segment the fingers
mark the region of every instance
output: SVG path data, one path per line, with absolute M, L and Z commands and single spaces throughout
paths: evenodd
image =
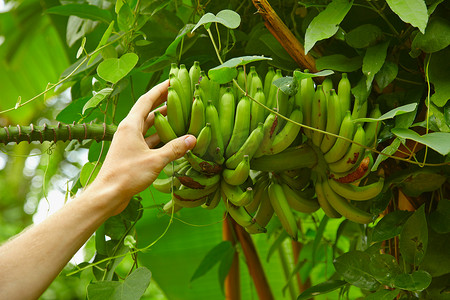
M 160 143 L 160 139 L 158 135 L 156 133 L 146 138 L 145 139 L 146 142 L 149 148 L 151 148 L 151 149 L 155 147 Z
M 166 101 L 167 95 L 167 90 L 169 85 L 169 81 L 167 80 L 157 85 L 150 90 L 139 98 L 130 111 L 129 116 L 134 119 L 139 120 L 145 120 L 149 114 L 153 109 L 161 104 Z
M 164 163 L 164 166 L 173 161 L 183 156 L 186 152 L 194 147 L 196 143 L 196 138 L 191 135 L 186 135 L 181 137 L 180 137 L 171 141 L 160 148 L 155 150 L 159 152 Z

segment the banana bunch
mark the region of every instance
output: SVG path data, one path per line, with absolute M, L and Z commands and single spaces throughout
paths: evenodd
M 315 181 L 315 190 L 317 199 L 322 209 L 326 215 L 332 218 L 338 218 L 343 216 L 354 222 L 364 224 L 372 222 L 374 217 L 369 213 L 355 206 L 351 201 L 364 201 L 374 198 L 382 191 L 384 182 L 382 178 L 377 182 L 360 187 L 355 184 L 368 174 L 373 160 L 370 152 L 366 152 L 364 146 L 375 146 L 379 128 L 378 123 L 369 123 L 364 126 L 355 119 L 366 117 L 367 110 L 367 101 L 361 105 L 356 98 L 352 112 L 350 108 L 351 102 L 350 96 L 351 86 L 346 74 L 344 73 L 338 85 L 338 92 L 334 91 L 332 81 L 327 79 L 314 90 L 312 79 L 303 79 L 300 84 L 301 88 L 305 125 L 324 131 L 304 130 L 309 139 L 308 142 L 318 155 L 318 163 L 313 169 Z M 371 117 L 379 117 L 381 113 L 377 105 L 371 113 Z
M 274 70 L 271 66 L 263 79 L 252 66 L 248 74 L 240 67 L 236 79 L 240 88 L 230 84 L 220 85 L 209 79 L 196 61 L 189 70 L 183 65 L 172 64 L 169 74 L 169 86 L 167 100 L 167 116 L 156 111 L 154 126 L 162 142 L 166 143 L 177 137 L 188 133 L 197 137 L 197 145 L 181 158 L 163 168 L 167 178 L 157 180 L 152 184 L 158 191 L 172 194 L 172 199 L 162 209 L 170 214 L 185 208 L 200 207 L 213 210 L 222 201 L 228 214 L 250 233 L 266 233 L 265 228 L 274 215 L 278 217 L 282 226 L 295 241 L 298 236 L 296 212 L 310 214 L 321 208 L 329 216 L 335 218 L 343 216 L 357 223 L 370 223 L 373 217 L 350 202 L 369 200 L 379 194 L 383 187 L 383 180 L 362 187 L 354 184 L 368 174 L 373 160 L 370 153 L 365 153 L 363 145 L 375 145 L 379 128 L 371 123 L 365 126 L 354 122 L 355 118 L 366 117 L 367 104 L 361 105 L 355 100 L 353 112 L 350 112 L 350 84 L 344 73 L 337 94 L 328 79 L 316 88 L 311 78 L 304 79 L 298 82 L 299 89 L 295 95 L 287 96 L 272 83 L 283 76 L 280 70 Z M 305 130 L 306 143 L 299 126 L 280 117 L 281 116 L 323 131 Z M 375 117 L 381 115 L 377 106 L 370 116 Z M 276 110 L 279 115 L 272 113 L 265 109 L 260 104 Z M 342 136 L 343 140 L 327 133 Z

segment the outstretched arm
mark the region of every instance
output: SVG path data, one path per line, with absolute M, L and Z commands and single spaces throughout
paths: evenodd
M 96 179 L 75 199 L 41 223 L 31 227 L 0 247 L 0 299 L 36 299 L 43 293 L 72 257 L 104 221 L 110 217 L 121 212 L 127 205 L 132 196 L 146 189 L 157 177 L 166 164 L 184 155 L 186 151 L 193 148 L 196 142 L 193 136 L 184 136 L 172 141 L 161 148 L 151 149 L 159 143 L 159 138 L 156 134 L 147 138 L 143 137 L 153 124 L 154 118 L 153 110 L 166 100 L 168 81 L 158 85 L 144 95 L 140 97 L 126 118 L 120 123 L 102 167 Z M 159 109 L 164 112 L 165 107 Z

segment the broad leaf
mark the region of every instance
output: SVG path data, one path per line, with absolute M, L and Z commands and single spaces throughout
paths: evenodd
M 419 49 L 427 53 L 437 52 L 447 47 L 450 43 L 450 20 L 439 17 L 431 17 L 425 33 L 426 34 L 420 33 L 417 34 L 412 42 L 411 49 Z
M 332 36 L 338 31 L 339 25 L 342 21 L 352 6 L 353 0 L 350 1 L 346 0 L 334 0 L 312 20 L 307 29 L 305 35 L 305 52 L 308 53 L 312 48 L 316 42 L 321 40 L 326 39 Z
M 222 10 L 216 15 L 215 15 L 211 13 L 207 13 L 200 18 L 200 19 L 191 31 L 192 32 L 193 32 L 199 27 L 204 24 L 207 29 L 209 27 L 209 23 L 217 22 L 227 27 L 228 28 L 233 29 L 237 28 L 240 24 L 241 19 L 239 15 L 235 12 L 231 10 Z
M 374 45 L 378 43 L 383 37 L 383 33 L 381 29 L 377 26 L 372 24 L 364 24 L 352 30 L 345 35 L 345 40 L 350 47 L 357 48 L 366 48 Z
M 380 283 L 391 286 L 391 283 L 395 276 L 402 273 L 401 269 L 395 258 L 391 255 L 387 254 L 381 254 L 377 253 L 377 254 L 370 256 L 370 263 L 369 268 L 370 272 Z
M 308 78 L 321 77 L 328 76 L 333 74 L 335 73 L 331 70 L 323 70 L 319 72 L 315 73 L 302 72 L 298 70 L 295 70 L 293 74 L 297 81 L 301 81 L 303 79 Z
M 105 80 L 111 82 L 115 84 L 116 83 L 127 75 L 134 67 L 137 63 L 139 58 L 135 53 L 127 53 L 119 58 L 113 58 L 107 59 L 100 63 L 97 69 L 97 72 L 100 77 Z
M 342 287 L 346 284 L 346 281 L 340 280 L 329 280 L 316 285 L 311 287 L 307 289 L 297 297 L 297 300 L 304 300 L 313 298 L 315 296 L 326 294 Z
M 80 181 L 82 186 L 85 187 L 93 181 L 96 177 L 100 169 L 101 165 L 101 163 L 99 163 L 96 167 L 96 163 L 87 162 L 83 167 L 80 174 Z
M 190 280 L 191 282 L 207 273 L 210 269 L 218 263 L 222 258 L 227 256 L 227 253 L 234 253 L 234 249 L 230 241 L 223 241 L 210 250 L 203 259 L 198 267 L 195 271 Z
M 389 42 L 384 42 L 367 48 L 363 61 L 362 70 L 367 77 L 366 85 L 369 87 L 374 77 L 382 67 L 386 59 L 387 49 L 389 45 Z
M 400 292 L 400 290 L 392 290 L 382 289 L 368 295 L 363 299 L 366 300 L 391 300 L 395 298 Z
M 368 290 L 374 290 L 379 287 L 379 283 L 373 276 L 369 271 L 368 267 L 370 263 L 370 255 L 364 252 L 360 251 L 350 251 L 345 253 L 339 257 L 334 261 L 334 265 L 338 273 L 348 282 L 360 288 Z
M 400 245 L 400 253 L 402 254 L 402 258 L 407 262 L 416 266 L 418 266 L 423 259 L 426 253 L 428 242 L 428 227 L 425 215 L 425 205 L 422 205 L 419 209 L 415 211 L 413 215 L 406 221 L 400 234 L 399 247 Z
M 313 264 L 315 264 L 317 257 L 317 250 L 322 239 L 324 232 L 329 220 L 329 217 L 325 215 L 324 215 L 317 230 L 315 238 L 314 238 L 312 254 L 313 252 Z
M 372 242 L 378 242 L 390 239 L 400 234 L 404 224 L 412 214 L 412 212 L 406 211 L 402 211 L 398 210 L 390 213 L 384 216 L 377 224 L 374 228 L 372 234 Z
M 450 231 L 450 200 L 446 199 L 441 199 L 438 203 L 437 209 L 433 212 L 430 215 L 429 222 L 432 229 L 438 233 L 449 233 Z
M 60 6 L 54 6 L 44 11 L 48 14 L 54 14 L 66 16 L 77 16 L 81 18 L 88 19 L 96 21 L 101 21 L 109 24 L 112 20 L 112 17 L 109 11 L 100 8 L 94 5 L 84 4 L 68 4 Z
M 393 12 L 397 14 L 405 23 L 409 23 L 413 26 L 418 28 L 423 34 L 427 25 L 428 19 L 428 14 L 426 5 L 424 0 L 386 0 L 386 1 Z
M 82 113 L 83 114 L 85 113 L 87 109 L 97 107 L 99 104 L 100 103 L 112 93 L 113 89 L 111 88 L 104 88 L 98 92 L 86 102 L 87 103 L 83 106 Z
M 430 284 L 432 280 L 431 275 L 425 271 L 421 270 L 414 272 L 410 274 L 398 274 L 394 280 L 394 286 L 400 289 L 412 291 L 422 291 L 427 288 Z
M 294 80 L 294 78 L 290 76 L 286 76 L 278 79 L 272 82 L 273 86 L 274 85 L 284 93 L 289 96 L 292 96 L 296 94 L 298 89 L 298 85 L 296 80 Z
M 106 44 L 114 28 L 115 21 L 112 21 L 104 33 L 100 41 L 95 50 L 97 50 Z M 88 65 L 91 64 L 100 53 L 100 51 L 92 55 L 88 62 Z
M 398 72 L 398 66 L 396 63 L 386 60 L 381 68 L 375 76 L 375 79 L 380 89 L 381 90 L 382 90 L 388 86 L 397 76 Z
M 135 17 L 132 10 L 129 5 L 125 2 L 124 3 L 121 7 L 117 17 L 117 22 L 120 30 L 126 32 L 131 29 L 134 25 Z
M 404 139 L 410 139 L 427 146 L 438 152 L 442 155 L 446 155 L 450 153 L 450 133 L 446 132 L 435 132 L 427 134 L 421 136 L 416 132 L 410 129 L 402 128 L 394 128 L 390 131 L 397 136 Z
M 87 298 L 90 300 L 102 300 L 106 299 L 115 300 L 137 300 L 141 298 L 150 283 L 151 273 L 146 267 L 139 267 L 128 276 L 123 282 L 115 281 L 100 281 L 91 283 L 87 288 Z
M 252 62 L 266 60 L 270 60 L 272 59 L 267 57 L 261 56 L 243 56 L 234 58 L 233 58 L 216 67 L 209 70 L 208 72 L 208 76 L 210 79 L 222 84 L 229 82 L 237 76 L 237 66 L 245 65 Z
M 355 120 L 355 122 L 377 122 L 382 121 L 388 119 L 394 118 L 395 116 L 415 111 L 417 107 L 417 103 L 413 103 L 405 105 L 404 105 L 391 110 L 391 111 L 387 112 L 379 117 L 380 118 L 360 118 Z
M 429 65 L 429 78 L 431 83 L 433 84 L 435 93 L 431 96 L 431 101 L 439 107 L 443 107 L 447 102 L 450 97 L 450 72 L 447 70 L 450 70 L 450 59 L 448 59 L 450 56 L 450 46 L 444 49 L 431 55 Z
M 386 155 L 379 154 L 373 166 L 372 167 L 371 171 L 375 171 L 377 170 L 380 163 L 389 158 L 387 155 L 393 155 L 398 149 L 401 144 L 401 142 L 399 138 L 397 138 L 393 140 L 391 144 L 385 147 L 381 152 L 382 153 Z
M 327 56 L 322 56 L 316 60 L 316 68 L 319 70 L 329 69 L 341 72 L 352 72 L 358 70 L 362 65 L 362 56 L 356 56 L 351 58 L 347 58 L 346 56 L 339 54 L 334 54 Z

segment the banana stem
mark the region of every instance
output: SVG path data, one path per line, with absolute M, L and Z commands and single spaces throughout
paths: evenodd
M 82 141 L 88 139 L 93 139 L 97 141 L 107 140 L 111 140 L 113 135 L 117 129 L 116 125 L 96 124 L 65 124 L 59 123 L 56 125 L 49 125 L 45 124 L 42 126 L 35 126 L 32 124 L 28 126 L 23 126 L 19 125 L 0 128 L 0 143 L 7 144 L 11 142 L 18 143 L 25 141 L 29 143 L 36 141 L 41 143 L 45 141 L 51 141 L 55 142 L 59 141 L 76 140 Z
M 228 274 L 226 278 L 224 283 L 225 297 L 226 300 L 241 300 L 240 285 L 239 258 L 237 250 L 234 254 L 233 261 Z M 222 225 L 222 232 L 224 241 L 230 241 L 234 247 L 236 244 L 236 236 L 233 230 L 233 226 L 230 218 L 227 214 Z
M 263 269 L 262 265 L 255 247 L 251 238 L 249 234 L 239 225 L 236 222 L 232 221 L 236 233 L 244 253 L 251 278 L 252 277 L 258 296 L 260 300 L 273 300 L 274 298 L 269 285 Z

